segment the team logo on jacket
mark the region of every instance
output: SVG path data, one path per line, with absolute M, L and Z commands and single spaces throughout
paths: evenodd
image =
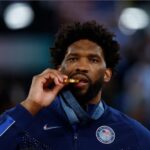
M 115 139 L 115 133 L 111 127 L 107 126 L 100 126 L 96 131 L 96 137 L 98 140 L 99 141 L 104 144 L 111 144 Z

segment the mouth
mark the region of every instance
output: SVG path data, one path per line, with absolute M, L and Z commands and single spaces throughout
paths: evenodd
M 80 88 L 87 86 L 89 84 L 89 80 L 85 75 L 77 74 L 72 77 L 72 78 L 77 81 L 79 82 L 74 83 L 74 86 Z
M 75 87 L 80 88 L 82 88 L 88 85 L 88 82 L 86 82 L 82 80 L 80 80 L 78 84 L 77 82 L 75 85 Z

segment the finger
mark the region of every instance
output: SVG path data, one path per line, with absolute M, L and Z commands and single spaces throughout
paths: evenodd
M 51 74 L 49 78 L 48 74 L 47 76 L 44 76 L 46 77 L 42 80 L 42 84 L 45 89 L 51 89 L 51 91 L 54 87 L 55 89 L 55 86 L 63 86 L 61 85 L 66 83 L 60 81 L 58 77 L 53 74 Z
M 42 75 L 46 73 L 51 72 L 53 69 L 48 68 L 44 70 L 40 75 Z
M 63 83 L 64 78 L 65 77 L 54 72 L 52 73 L 48 73 L 44 76 L 47 81 L 52 81 L 56 84 Z
M 64 82 L 62 81 L 67 78 L 67 76 L 56 70 L 52 69 L 46 69 L 45 71 L 40 74 L 40 76 L 45 76 L 47 79 L 51 77 L 51 74 L 53 77 L 53 75 L 57 77 L 58 78 L 60 82 Z
M 53 92 L 53 94 L 57 95 L 60 90 L 66 85 L 62 84 L 58 84 L 60 85 L 56 85 L 51 91 Z

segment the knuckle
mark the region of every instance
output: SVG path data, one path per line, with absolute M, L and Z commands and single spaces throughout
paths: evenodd
M 37 76 L 38 75 L 33 76 L 33 80 L 34 80 L 38 77 Z
M 34 77 L 33 75 L 33 80 L 38 80 L 36 79 L 40 78 L 40 75 L 35 75 Z
M 46 72 L 51 70 L 52 69 L 48 68 L 44 71 Z
M 48 68 L 46 70 L 45 69 L 43 73 L 46 73 L 51 72 L 52 69 Z

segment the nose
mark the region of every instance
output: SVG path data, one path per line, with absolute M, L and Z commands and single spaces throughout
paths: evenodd
M 83 59 L 79 61 L 76 65 L 76 70 L 75 68 L 76 72 L 88 73 L 89 70 L 88 63 L 86 60 Z

